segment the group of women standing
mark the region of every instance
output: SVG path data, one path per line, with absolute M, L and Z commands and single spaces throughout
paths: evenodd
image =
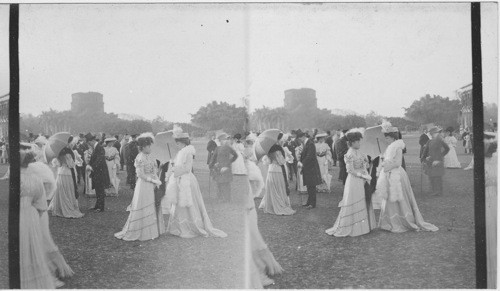
M 357 236 L 369 233 L 372 229 L 377 228 L 396 233 L 413 230 L 438 231 L 437 227 L 424 221 L 415 199 L 407 173 L 402 167 L 404 144 L 403 140 L 399 138 L 398 129 L 386 122 L 382 127 L 386 139 L 389 145 L 384 154 L 380 157 L 379 176 L 376 183 L 376 190 L 372 198 L 370 193 L 366 193 L 365 183 L 370 182 L 372 178 L 368 171 L 370 164 L 368 158 L 359 147 L 363 135 L 358 131 L 351 131 L 347 133 L 349 149 L 344 158 L 346 163 L 348 175 L 344 189 L 343 199 L 339 204 L 340 212 L 332 228 L 326 230 L 327 234 L 339 237 L 352 236 Z M 377 199 L 381 202 L 381 210 L 378 222 L 376 222 L 373 207 Z

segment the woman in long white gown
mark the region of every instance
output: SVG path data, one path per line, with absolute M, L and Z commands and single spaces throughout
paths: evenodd
M 72 175 L 72 171 L 75 167 L 75 163 L 71 155 L 65 151 L 61 151 L 57 158 L 52 161 L 53 165 L 57 167 L 57 177 L 56 181 L 57 187 L 56 191 L 52 199 L 48 210 L 51 211 L 53 216 L 56 216 L 68 218 L 80 218 L 84 216 L 84 214 L 80 212 L 78 201 L 76 197 L 76 193 L 75 184 Z
M 381 168 L 380 175 L 377 181 L 375 196 L 382 201 L 381 211 L 378 225 L 381 229 L 396 233 L 401 233 L 410 230 L 438 231 L 438 228 L 432 224 L 425 222 L 420 212 L 415 198 L 412 189 L 409 178 L 406 172 L 402 167 L 402 153 L 405 146 L 403 140 L 398 139 L 398 130 L 389 123 L 382 124 L 384 134 L 389 145 L 381 159 Z
M 366 181 L 370 181 L 371 177 L 368 173 L 367 169 L 368 165 L 368 159 L 366 155 L 360 151 L 360 141 L 362 138 L 362 133 L 355 131 L 351 131 L 346 134 L 349 146 L 349 150 L 344 157 L 348 176 L 344 187 L 343 198 L 339 205 L 341 209 L 335 222 L 332 228 L 326 230 L 325 233 L 338 237 L 345 237 L 349 236 L 353 237 L 363 235 L 368 233 L 375 228 L 375 218 L 374 211 L 371 205 L 367 205 L 365 195 L 365 185 Z
M 158 170 L 156 161 L 151 155 L 151 144 L 155 141 L 152 134 L 147 133 L 140 135 L 137 139 L 137 144 L 140 152 L 136 158 L 134 164 L 138 178 L 131 203 L 127 209 L 130 212 L 127 220 L 122 230 L 114 235 L 116 238 L 128 241 L 133 241 L 137 240 L 142 241 L 151 240 L 157 238 L 165 232 L 164 220 L 161 208 L 155 206 L 155 202 L 154 187 L 162 185 L 157 175 Z
M 246 248 L 247 252 L 248 275 L 246 285 L 246 289 L 263 289 L 263 287 L 273 284 L 274 282 L 268 275 L 282 274 L 283 270 L 279 263 L 276 260 L 263 239 L 258 227 L 258 221 L 257 214 L 251 188 L 249 184 L 249 191 L 247 191 L 246 212 L 246 235 L 248 244 Z
M 317 158 L 320 169 L 322 180 L 323 178 L 323 183 L 317 186 L 317 192 L 325 192 L 329 193 L 331 188 L 331 183 L 332 175 L 329 174 L 328 169 L 329 162 L 332 161 L 331 152 L 330 148 L 326 142 L 325 142 L 327 134 L 319 134 L 315 136 L 317 137 L 316 150 Z
M 46 165 L 35 160 L 36 155 L 29 144 L 21 144 L 20 149 L 21 162 L 20 209 L 19 237 L 21 289 L 54 289 L 62 284 L 55 284 L 60 283 L 52 274 L 44 241 L 43 226 L 41 219 L 43 213 L 47 211 L 46 191 L 50 191 L 55 188 L 55 181 L 51 169 Z
M 244 160 L 243 155 L 245 148 L 242 142 L 241 141 L 241 134 L 237 133 L 233 138 L 232 146 L 233 148 L 236 152 L 238 156 L 236 160 L 231 164 L 232 172 L 235 175 L 247 175 L 247 169 L 246 169 Z
M 105 153 L 106 162 L 110 179 L 112 186 L 106 189 L 105 190 L 107 196 L 118 196 L 120 180 L 117 176 L 117 170 L 120 164 L 120 155 L 117 149 L 113 146 L 116 139 L 114 138 L 109 138 L 104 142 L 106 142 Z
M 211 237 L 227 237 L 226 233 L 213 227 L 207 212 L 205 206 L 198 182 L 192 171 L 193 167 L 193 160 L 196 152 L 194 146 L 190 145 L 189 135 L 179 130 L 174 131 L 174 137 L 177 145 L 180 149 L 175 158 L 172 167 L 170 167 L 165 177 L 165 182 L 167 183 L 165 195 L 161 202 L 161 206 L 165 213 L 170 215 L 167 227 L 167 233 L 184 238 L 192 238 L 198 236 Z
M 280 150 L 280 146 L 274 145 L 270 150 L 267 156 L 268 156 L 271 162 L 266 181 L 266 192 L 259 206 L 259 209 L 263 209 L 264 213 L 279 215 L 293 215 L 296 211 L 292 209 L 290 200 L 287 192 L 286 183 L 282 167 L 286 162 L 285 158 Z
M 456 151 L 456 147 L 458 142 L 456 138 L 453 135 L 453 130 L 452 128 L 448 128 L 445 132 L 446 136 L 444 140 L 449 147 L 450 149 L 448 153 L 444 158 L 444 166 L 447 168 L 461 168 L 461 165 L 458 159 Z
M 497 172 L 498 168 L 497 165 L 498 161 L 497 150 L 497 141 L 494 139 L 485 140 L 485 186 L 486 186 L 485 190 L 486 197 L 485 201 L 486 205 L 485 213 L 486 219 L 486 240 L 487 262 L 487 289 L 496 289 L 497 275 L 497 207 L 498 203 L 497 192 L 497 178 L 498 180 Z M 485 133 L 485 138 L 489 137 Z

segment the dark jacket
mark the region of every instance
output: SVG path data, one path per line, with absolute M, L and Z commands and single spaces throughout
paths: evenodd
M 449 152 L 450 148 L 440 137 L 435 139 L 429 140 L 425 147 L 422 155 L 421 160 L 424 164 L 425 169 L 425 173 L 430 177 L 443 176 L 445 171 L 444 168 L 444 156 Z M 440 163 L 437 165 L 432 165 L 433 161 L 437 161 Z
M 223 146 L 218 146 L 215 150 L 210 162 L 209 167 L 211 170 L 211 174 L 214 179 L 217 183 L 230 183 L 232 180 L 232 175 L 231 164 L 236 160 L 238 156 L 235 150 L 231 146 L 227 145 L 221 145 Z M 226 171 L 222 172 L 222 168 L 227 168 Z
M 302 152 L 300 161 L 303 165 L 302 170 L 303 180 L 303 184 L 309 187 L 313 187 L 322 184 L 322 179 L 320 170 L 316 154 L 316 147 L 314 141 L 310 137 L 306 143 Z
M 93 168 L 90 177 L 92 180 L 92 186 L 95 190 L 98 184 L 103 188 L 109 187 L 110 183 L 110 179 L 105 157 L 105 151 L 103 147 L 99 143 L 95 148 L 90 159 L 89 165 Z
M 419 156 L 421 159 L 423 151 L 425 146 L 428 142 L 430 140 L 427 134 L 426 135 L 425 133 L 421 135 L 419 139 L 420 148 L 420 152 Z
M 211 159 L 214 152 L 217 147 L 217 145 L 215 141 L 214 140 L 210 140 L 207 145 L 207 148 L 206 148 L 208 152 L 207 160 L 207 164 L 210 164 Z
M 135 162 L 135 160 L 139 152 L 138 147 L 137 141 L 133 141 L 128 144 L 128 156 L 125 157 L 127 162 L 127 165 L 129 165 L 133 166 Z
M 345 182 L 347 178 L 347 171 L 345 162 L 344 157 L 348 150 L 349 149 L 346 136 L 341 137 L 343 138 L 338 139 L 335 145 L 336 155 L 339 162 L 340 171 L 339 172 L 339 179 L 343 181 L 345 184 Z

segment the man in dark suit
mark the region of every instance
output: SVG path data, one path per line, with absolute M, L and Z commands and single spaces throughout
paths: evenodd
M 308 138 L 299 128 L 296 133 L 297 136 L 301 141 L 304 146 L 301 156 L 301 158 L 298 164 L 298 168 L 301 169 L 303 177 L 303 183 L 307 188 L 308 194 L 308 198 L 307 202 L 304 206 L 310 209 L 316 207 L 316 186 L 322 184 L 322 179 L 320 170 L 318 162 L 316 155 L 316 147 L 314 142 L 312 138 Z
M 207 165 L 209 165 L 211 161 L 211 160 L 216 148 L 217 148 L 217 144 L 214 139 L 215 139 L 215 134 L 210 134 L 209 139 L 210 137 L 210 139 L 207 145 L 208 156 L 207 159 Z
M 325 141 L 325 143 L 329 146 L 332 157 L 333 157 L 334 154 L 333 149 L 334 145 L 333 144 L 333 138 L 331 132 L 332 131 L 327 131 L 326 134 L 327 132 L 327 137 Z
M 421 158 L 421 162 L 424 163 L 425 168 L 425 172 L 429 177 L 433 195 L 438 196 L 443 194 L 443 183 L 442 178 L 445 174 L 444 161 L 444 156 L 448 153 L 450 149 L 448 145 L 443 140 L 440 135 L 441 130 L 437 127 L 433 127 L 430 131 L 432 138 L 425 147 Z
M 127 176 L 127 183 L 131 186 L 129 187 L 133 190 L 135 189 L 136 181 L 136 175 L 135 160 L 139 152 L 137 142 L 136 140 L 137 134 L 133 134 L 132 136 L 131 134 L 131 141 L 128 145 L 128 155 L 126 156 Z
M 110 185 L 110 180 L 107 166 L 105 156 L 105 150 L 101 145 L 97 143 L 96 138 L 93 134 L 88 133 L 85 137 L 87 144 L 94 149 L 89 163 L 86 168 L 91 171 L 90 177 L 92 180 L 92 186 L 96 193 L 97 200 L 94 208 L 92 209 L 98 212 L 103 212 L 105 209 L 105 188 Z
M 425 146 L 430 139 L 428 135 L 427 134 L 427 129 L 424 128 L 422 131 L 422 133 L 419 139 L 420 151 L 419 158 L 422 158 L 422 156 L 424 149 Z
M 346 134 L 348 130 L 343 130 L 343 136 L 339 139 L 335 145 L 337 159 L 339 163 L 339 169 L 340 167 L 339 176 L 339 180 L 343 182 L 344 186 L 345 185 L 347 177 L 347 173 L 346 164 L 344 160 L 344 157 L 347 152 L 349 148 L 348 146 Z
M 231 183 L 233 179 L 233 176 L 231 168 L 231 164 L 236 160 L 238 156 L 236 152 L 229 144 L 228 135 L 225 133 L 220 133 L 217 138 L 220 142 L 221 145 L 216 148 L 210 162 L 209 166 L 211 175 L 216 182 L 218 186 L 218 199 L 225 202 L 231 202 Z

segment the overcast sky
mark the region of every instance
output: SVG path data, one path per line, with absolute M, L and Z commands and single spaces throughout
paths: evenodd
M 72 93 L 94 91 L 103 93 L 106 112 L 137 114 L 151 119 L 158 115 L 172 121 L 189 121 L 190 115 L 212 100 L 226 101 L 240 105 L 242 96 L 249 95 L 252 108 L 282 106 L 285 89 L 307 87 L 316 89 L 319 108 L 346 109 L 365 114 L 372 110 L 386 116 L 403 116 L 403 108 L 427 93 L 455 98 L 455 90 L 472 82 L 471 63 L 470 3 L 418 4 L 359 4 L 300 5 L 296 4 L 166 5 L 20 5 L 20 24 L 21 112 L 37 114 L 48 109 L 69 110 Z M 483 2 L 483 63 L 484 97 L 486 102 L 497 101 L 497 16 L 495 3 L 486 8 Z M 0 9 L 0 34 L 6 35 L 8 10 Z M 2 69 L 0 88 L 8 88 L 8 77 Z M 0 56 L 8 68 L 4 51 L 0 48 Z M 2 36 L 2 48 L 8 45 Z

